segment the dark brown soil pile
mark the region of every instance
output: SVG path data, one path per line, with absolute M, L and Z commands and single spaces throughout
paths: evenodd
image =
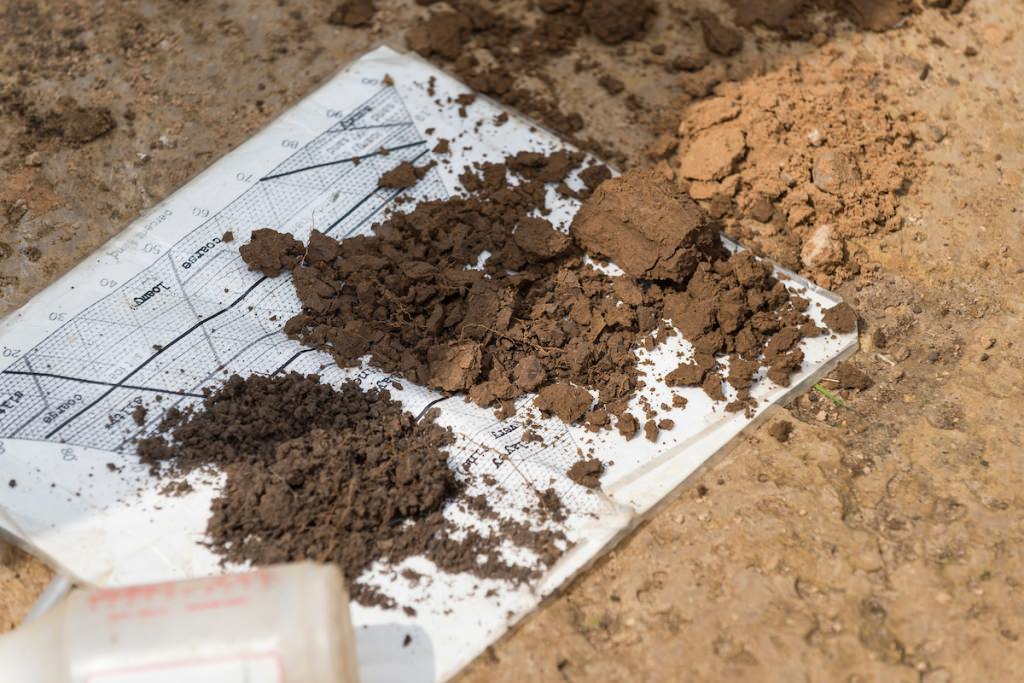
M 531 214 L 545 209 L 545 183 L 560 184 L 580 159 L 564 152 L 548 156 L 522 152 L 503 164 L 487 164 L 462 180 L 473 192 L 469 197 L 422 203 L 413 212 L 396 214 L 375 228 L 375 236 L 351 238 L 341 243 L 319 233 L 312 234 L 303 264 L 291 271 L 304 310 L 285 325 L 286 332 L 308 345 L 329 351 L 342 366 L 352 366 L 369 353 L 375 365 L 425 386 L 449 392 L 465 391 L 479 404 L 488 405 L 551 385 L 563 384 L 567 389 L 544 407 L 572 421 L 587 411 L 592 401 L 583 386 L 599 391 L 601 402 L 623 404 L 635 388 L 637 372 L 632 350 L 642 332 L 636 312 L 643 295 L 633 283 L 609 277 L 583 264 L 581 252 L 548 221 Z M 284 235 L 259 233 L 243 256 L 257 270 L 287 260 L 287 252 L 276 257 L 275 249 L 292 245 Z M 481 269 L 473 268 L 484 251 L 490 254 Z M 652 330 L 657 316 L 644 318 Z M 508 182 L 513 168 L 519 184 Z
M 198 409 L 182 412 L 171 409 L 160 426 L 161 434 L 138 441 L 138 455 L 156 470 L 169 463 L 173 479 L 199 468 L 214 466 L 228 475 L 226 485 L 214 503 L 207 530 L 211 546 L 228 561 L 268 564 L 306 559 L 335 562 L 342 567 L 354 598 L 368 604 L 391 604 L 378 592 L 357 580 L 377 560 L 393 564 L 412 556 L 425 556 L 443 570 L 520 582 L 537 576 L 540 567 L 513 566 L 501 558 L 497 548 L 512 531 L 522 545 L 540 552 L 541 564 L 550 564 L 559 553 L 555 543 L 562 535 L 542 529 L 524 534 L 523 524 L 499 519 L 499 534 L 489 537 L 468 529 L 458 542 L 452 538 L 455 528 L 444 516 L 444 508 L 460 498 L 461 487 L 449 469 L 444 448 L 452 442 L 452 435 L 428 414 L 418 422 L 385 392 L 363 390 L 353 381 L 336 388 L 320 383 L 318 377 L 293 374 L 275 377 L 231 377 L 219 390 L 209 395 Z M 485 504 L 462 498 L 462 505 L 493 518 Z
M 672 385 L 701 386 L 716 400 L 724 400 L 719 358 L 731 353 L 729 382 L 740 394 L 732 409 L 744 408 L 755 371 L 765 365 L 772 380 L 785 385 L 804 357 L 797 347 L 801 338 L 820 332 L 800 311 L 807 305 L 772 276 L 770 267 L 745 254 L 730 256 L 696 206 L 656 173 L 637 171 L 602 184 L 579 212 L 572 226 L 573 243 L 535 212 L 545 211 L 545 182 L 559 185 L 577 160 L 562 152 L 548 157 L 524 152 L 500 164 L 486 164 L 462 178 L 470 196 L 423 203 L 409 213 L 397 213 L 374 227 L 374 234 L 340 242 L 314 231 L 301 261 L 290 268 L 303 311 L 286 323 L 285 332 L 307 345 L 330 352 L 341 366 L 354 366 L 368 353 L 374 366 L 444 392 L 463 392 L 483 407 L 537 391 L 536 407 L 569 423 L 583 419 L 596 428 L 613 427 L 609 413 L 623 434 L 635 434 L 639 422 L 625 411 L 638 386 L 637 348 L 654 345 L 676 331 L 663 320 L 669 318 L 695 346 L 697 357 L 667 378 Z M 290 263 L 295 249 L 289 236 L 258 231 L 243 256 L 252 268 L 266 272 L 266 264 Z M 615 278 L 584 263 L 580 246 L 595 255 L 623 259 L 629 273 Z M 510 183 L 511 169 L 518 170 L 518 183 Z M 484 252 L 490 254 L 481 268 L 475 267 Z

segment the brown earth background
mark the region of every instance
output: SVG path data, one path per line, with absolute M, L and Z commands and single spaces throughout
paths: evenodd
M 610 46 L 583 34 L 572 50 L 548 58 L 516 84 L 562 112 L 584 114 L 576 139 L 593 142 L 621 166 L 661 163 L 667 174 L 678 175 L 675 129 L 706 96 L 739 97 L 745 111 L 754 92 L 781 88 L 799 126 L 820 115 L 823 129 L 869 112 L 896 124 L 913 146 L 892 214 L 871 230 L 851 230 L 829 246 L 841 250 L 826 273 L 798 255 L 807 229 L 738 218 L 764 212 L 747 187 L 721 207 L 727 227 L 757 249 L 798 266 L 848 299 L 861 315 L 861 350 L 852 361 L 874 381 L 870 389 L 843 391 L 844 408 L 811 391 L 774 416 L 796 425 L 787 444 L 768 436 L 773 420 L 747 437 L 617 549 L 469 667 L 462 681 L 701 680 L 908 681 L 1010 681 L 1024 666 L 1024 540 L 1021 391 L 1024 387 L 1024 352 L 1020 339 L 1024 284 L 1024 15 L 1020 1 L 972 0 L 959 14 L 928 8 L 880 34 L 841 21 L 816 23 L 807 40 L 789 41 L 759 26 L 744 30 L 742 49 L 728 57 L 707 52 L 698 11 L 711 10 L 729 27 L 738 16 L 722 3 L 659 2 L 643 39 Z M 346 63 L 381 41 L 403 47 L 406 29 L 444 6 L 380 0 L 370 25 L 354 29 L 328 23 L 334 2 L 181 0 L 46 2 L 7 0 L 0 12 L 0 312 L 10 312 L 176 188 L 259 129 Z M 51 575 L 42 564 L 4 545 L 0 550 L 0 631 L 15 627 Z M 849 148 L 865 176 L 891 151 L 854 141 Z M 483 3 L 528 23 L 539 15 L 531 2 Z M 799 73 L 834 75 L 834 89 L 804 84 Z M 626 88 L 615 94 L 598 84 L 601 75 L 620 79 Z M 756 156 L 749 130 L 746 164 L 770 163 Z M 689 69 L 695 56 L 709 63 L 695 73 Z

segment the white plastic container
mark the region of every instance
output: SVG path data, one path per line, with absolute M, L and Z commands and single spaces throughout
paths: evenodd
M 105 590 L 76 590 L 38 620 L 0 639 L 0 683 L 358 683 L 347 592 L 340 572 L 337 567 L 300 563 L 205 579 Z

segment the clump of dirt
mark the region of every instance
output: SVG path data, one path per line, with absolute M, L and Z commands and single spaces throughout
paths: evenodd
M 368 25 L 374 17 L 376 10 L 373 0 L 344 0 L 335 7 L 327 19 L 330 24 L 355 28 Z
M 535 405 L 541 412 L 557 415 L 564 423 L 571 423 L 578 420 L 589 411 L 594 398 L 585 388 L 573 385 L 566 382 L 559 382 L 544 387 L 539 391 Z
M 697 14 L 705 44 L 710 52 L 724 56 L 730 56 L 739 52 L 743 45 L 743 35 L 735 29 L 723 23 L 717 15 L 707 11 Z
M 787 420 L 778 420 L 768 427 L 768 433 L 777 441 L 781 443 L 786 443 L 788 442 L 794 428 L 793 424 Z
M 581 460 L 574 463 L 566 473 L 569 478 L 575 482 L 585 487 L 593 489 L 600 487 L 600 478 L 604 471 L 604 465 L 598 459 L 590 458 L 591 459 Z
M 835 378 L 840 389 L 853 389 L 858 391 L 862 391 L 871 387 L 873 382 L 868 374 L 848 361 L 838 365 L 834 374 Z
M 802 312 L 808 301 L 794 295 L 772 275 L 771 267 L 747 253 L 729 254 L 697 207 L 659 175 L 637 170 L 601 184 L 573 221 L 571 241 L 546 220 L 546 185 L 565 186 L 567 173 L 582 161 L 578 155 L 560 152 L 548 156 L 522 152 L 501 163 L 484 163 L 460 177 L 468 195 L 420 204 L 410 213 L 396 213 L 374 227 L 374 235 L 350 238 L 340 243 L 314 230 L 304 251 L 287 236 L 258 230 L 241 254 L 254 270 L 289 268 L 303 309 L 285 324 L 285 333 L 307 345 L 330 353 L 341 366 L 355 366 L 368 354 L 375 367 L 444 392 L 465 392 L 477 405 L 490 406 L 537 391 L 536 407 L 569 423 L 585 419 L 595 429 L 611 428 L 613 415 L 621 434 L 633 436 L 640 422 L 625 409 L 639 384 L 638 348 L 652 347 L 680 329 L 695 348 L 695 357 L 666 378 L 672 385 L 701 386 L 716 400 L 725 400 L 721 359 L 730 354 L 728 381 L 738 394 L 728 407 L 736 411 L 747 406 L 754 374 L 764 365 L 771 380 L 785 386 L 804 358 L 798 341 L 820 331 Z M 625 266 L 627 275 L 615 278 L 585 262 L 582 252 L 588 248 Z
M 378 182 L 378 187 L 392 189 L 402 189 L 411 187 L 424 177 L 427 172 L 433 167 L 433 163 L 426 164 L 418 167 L 406 161 L 398 165 L 381 176 Z
M 824 314 L 824 322 L 834 331 L 840 333 L 847 333 L 852 332 L 856 329 L 858 317 L 855 310 L 847 303 L 843 302 L 826 310 Z
M 558 556 L 562 533 L 542 528 L 524 534 L 524 523 L 498 518 L 498 532 L 487 536 L 474 529 L 456 529 L 443 512 L 454 503 L 496 519 L 484 502 L 467 498 L 447 463 L 445 447 L 453 441 L 450 431 L 436 424 L 431 413 L 417 421 L 384 391 L 364 391 L 353 381 L 336 388 L 320 383 L 318 376 L 292 373 L 274 377 L 234 375 L 196 409 L 170 410 L 159 427 L 161 434 L 137 441 L 138 455 L 156 472 L 173 479 L 211 465 L 227 474 L 226 486 L 214 502 L 207 528 L 210 546 L 227 561 L 268 564 L 306 559 L 334 562 L 343 568 L 353 596 L 362 603 L 394 606 L 383 595 L 359 579 L 374 562 L 397 563 L 410 556 L 425 556 L 445 571 L 520 582 L 533 578 Z M 497 548 L 510 539 L 539 553 L 539 566 L 510 565 Z
M 581 17 L 588 30 L 600 41 L 609 45 L 616 45 L 630 39 L 643 37 L 649 19 L 654 13 L 654 7 L 646 0 L 588 0 L 582 7 Z M 569 9 L 569 3 L 548 3 L 549 11 L 564 11 Z
M 674 187 L 654 168 L 624 175 L 601 184 L 576 215 L 572 224 L 572 237 L 590 254 L 609 258 L 633 278 L 684 282 L 692 275 L 699 263 L 720 248 L 718 232 L 691 198 Z M 621 201 L 624 196 L 629 196 L 630 202 Z
M 82 106 L 73 98 L 69 96 L 60 97 L 55 106 L 45 114 L 39 115 L 31 114 L 28 119 L 28 127 L 39 136 L 56 136 L 73 145 L 82 145 L 104 136 L 116 127 L 116 123 L 109 108 L 101 107 Z
M 720 84 L 714 95 L 689 106 L 678 128 L 679 143 L 674 166 L 679 187 L 687 192 L 738 241 L 792 269 L 807 272 L 822 286 L 834 286 L 859 272 L 861 259 L 855 251 L 856 238 L 900 228 L 899 203 L 918 174 L 919 164 L 912 115 L 898 110 L 886 101 L 875 81 L 886 76 L 870 67 L 839 62 L 818 68 L 783 67 L 742 81 Z
M 282 233 L 269 229 L 258 229 L 252 234 L 250 243 L 241 246 L 239 250 L 243 259 L 251 270 L 257 271 L 268 277 L 276 277 L 284 270 L 291 270 L 303 255 L 305 249 L 302 243 L 289 233 Z

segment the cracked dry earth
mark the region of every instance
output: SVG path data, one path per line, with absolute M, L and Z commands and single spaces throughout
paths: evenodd
M 920 173 L 900 200 L 898 229 L 853 238 L 845 246 L 859 267 L 832 285 L 856 307 L 862 319 L 861 350 L 851 361 L 872 380 L 868 389 L 840 389 L 841 381 L 825 381 L 846 407 L 809 392 L 750 432 L 611 554 L 469 667 L 461 681 L 706 680 L 897 681 L 1009 681 L 1024 667 L 1024 518 L 1021 514 L 1024 354 L 1020 337 L 1024 286 L 1024 127 L 1024 18 L 1017 3 L 972 0 L 959 15 L 925 11 L 888 33 L 864 33 L 840 23 L 813 42 L 786 42 L 756 27 L 734 57 L 713 56 L 705 71 L 736 81 L 800 63 L 805 70 L 843 62 L 880 69 L 877 90 L 894 111 L 913 112 L 913 125 L 920 126 Z M 403 30 L 429 11 L 412 3 L 381 0 L 369 29 L 329 26 L 330 3 L 255 2 L 245 8 L 210 2 L 65 2 L 58 8 L 11 0 L 0 11 L 0 80 L 6 98 L 16 84 L 22 100 L 0 104 L 0 285 L 6 313 L 117 232 L 125 224 L 260 127 L 344 63 L 381 39 L 402 45 Z M 584 35 L 577 49 L 627 87 L 616 96 L 597 86 L 597 71 L 576 72 L 572 55 L 551 60 L 527 85 L 567 110 L 590 112 L 582 136 L 601 140 L 633 165 L 649 163 L 645 151 L 661 130 L 674 130 L 694 89 L 693 77 L 668 74 L 649 49 L 660 44 L 669 55 L 702 46 L 701 30 L 688 18 L 700 7 L 731 16 L 722 4 L 698 2 L 661 3 L 643 42 L 609 48 Z M 0 551 L 0 630 L 15 626 L 49 577 L 44 565 L 10 548 Z M 26 126 L 25 103 L 45 114 L 50 129 Z M 785 443 L 772 436 L 781 420 L 794 426 Z M 501 3 L 502 11 L 528 15 L 526 2 Z

